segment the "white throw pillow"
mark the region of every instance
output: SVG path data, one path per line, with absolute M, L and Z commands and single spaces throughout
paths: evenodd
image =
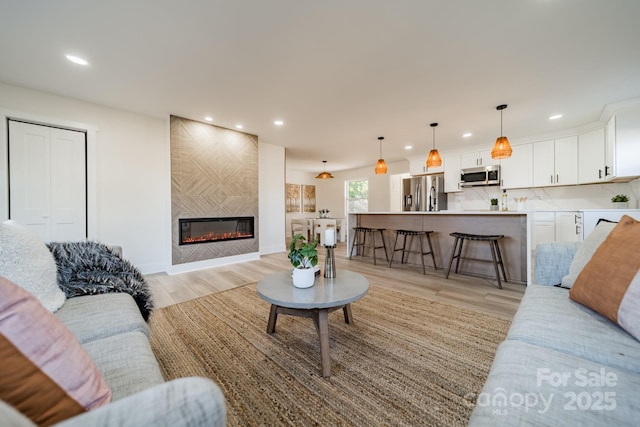
M 35 296 L 45 308 L 53 313 L 62 306 L 66 299 L 64 292 L 59 287 L 57 281 L 57 266 L 53 256 L 43 241 L 27 228 L 13 221 L 0 222 L 0 275 L 20 286 Z
M 601 221 L 583 242 L 580 246 L 570 265 L 568 274 L 562 278 L 561 285 L 564 288 L 571 288 L 574 284 L 578 276 L 586 265 L 591 259 L 598 247 L 602 244 L 609 234 L 617 224 L 617 223 L 605 221 Z

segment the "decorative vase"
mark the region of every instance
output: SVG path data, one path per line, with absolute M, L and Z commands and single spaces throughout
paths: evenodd
M 629 202 L 612 202 L 614 208 L 619 209 L 627 209 L 629 205 Z
M 490 211 L 497 211 L 498 209 L 498 205 L 490 205 Z
M 298 288 L 307 288 L 313 286 L 315 278 L 315 272 L 313 268 L 304 268 L 306 269 L 295 268 L 292 273 L 293 285 Z

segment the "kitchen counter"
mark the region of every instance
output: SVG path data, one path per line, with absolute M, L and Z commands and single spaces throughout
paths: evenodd
M 395 212 L 368 212 L 365 214 L 372 215 L 525 215 L 532 212 L 522 211 L 501 211 L 479 210 L 442 210 L 437 212 L 419 211 Z
M 477 234 L 498 234 L 506 236 L 499 242 L 509 282 L 530 283 L 530 261 L 528 244 L 529 240 L 528 211 L 458 211 L 446 210 L 437 212 L 376 212 L 349 214 L 349 231 L 358 226 L 384 228 L 384 235 L 388 253 L 391 257 L 395 236 L 394 230 L 403 229 L 422 231 L 432 230 L 431 238 L 434 249 L 438 271 L 442 273 L 448 266 L 454 239 L 449 233 L 458 232 Z M 460 264 L 461 271 L 480 276 L 494 278 L 495 274 L 492 263 L 475 262 L 462 260 Z M 480 259 L 491 259 L 489 245 L 483 242 L 474 242 L 469 245 L 465 244 L 465 256 Z M 418 255 L 410 254 L 409 263 L 420 263 Z M 347 252 L 348 257 L 353 235 L 350 231 Z M 400 255 L 396 254 L 398 260 Z

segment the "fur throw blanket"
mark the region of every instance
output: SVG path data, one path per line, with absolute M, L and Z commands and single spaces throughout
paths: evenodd
M 130 294 L 136 302 L 145 321 L 147 321 L 153 308 L 153 303 L 148 285 L 139 270 L 129 262 L 123 259 L 104 244 L 93 242 L 52 242 L 47 245 L 54 256 L 57 266 L 58 284 L 68 298 L 77 296 L 99 294 L 114 292 L 125 292 Z

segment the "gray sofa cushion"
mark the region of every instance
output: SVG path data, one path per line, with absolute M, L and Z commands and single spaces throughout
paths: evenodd
M 224 397 L 218 386 L 208 379 L 191 377 L 178 379 L 166 383 L 152 389 L 146 390 L 110 404 L 105 407 L 91 411 L 57 424 L 56 427 L 157 427 L 224 427 L 226 423 L 226 410 Z
M 81 296 L 67 299 L 65 303 L 55 314 L 74 334 L 80 342 L 84 343 L 131 331 L 139 331 L 149 337 L 149 330 L 133 298 L 128 293 L 113 293 L 109 294 Z
M 12 406 L 0 400 L 0 424 L 4 427 L 38 427 L 31 420 L 18 411 Z
M 621 328 L 593 311 L 569 299 L 567 289 L 538 285 L 532 285 L 527 288 L 519 308 L 513 320 L 507 338 L 545 347 L 598 363 L 640 373 L 640 343 Z
M 163 377 L 146 335 L 141 332 L 133 331 L 89 342 L 83 345 L 104 376 L 112 392 L 112 402 L 164 382 Z
M 537 245 L 535 251 L 534 283 L 544 285 L 557 285 L 561 283 L 563 277 L 568 275 L 572 260 L 580 247 L 581 242 L 545 242 Z
M 559 426 L 563 425 L 588 426 L 605 426 L 634 425 L 640 418 L 640 401 L 637 394 L 640 389 L 640 375 L 624 370 L 581 359 L 574 356 L 519 341 L 507 340 L 500 345 L 488 379 L 479 395 L 469 395 L 469 401 L 477 400 L 469 424 L 471 426 Z M 593 378 L 593 383 L 583 382 L 583 377 Z

